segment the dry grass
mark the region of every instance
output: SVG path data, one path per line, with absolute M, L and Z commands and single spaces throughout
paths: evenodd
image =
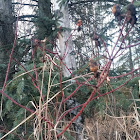
M 129 112 L 129 115 L 125 115 L 127 114 L 121 110 L 120 109 L 120 113 L 121 113 L 119 117 L 116 117 L 116 116 L 112 114 L 112 116 L 105 113 L 104 117 L 101 117 L 101 115 L 99 115 L 99 113 L 96 114 L 94 118 L 85 118 L 84 129 L 83 131 L 89 135 L 91 136 L 89 137 L 83 138 L 83 140 L 85 139 L 94 140 L 139 140 L 140 136 L 140 119 L 139 121 L 140 115 L 138 111 L 140 108 L 136 106 L 134 106 L 132 112 Z

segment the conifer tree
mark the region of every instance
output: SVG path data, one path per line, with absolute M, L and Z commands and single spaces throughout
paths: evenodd
M 0 78 L 0 88 L 1 88 L 4 82 L 7 67 L 9 58 L 9 54 L 11 50 L 14 39 L 13 22 L 12 22 L 14 18 L 12 14 L 12 2 L 11 0 L 7 1 L 5 1 L 1 0 L 0 3 L 0 51 L 1 49 L 0 58 L 0 71 L 1 75 Z M 13 68 L 10 69 L 14 71 L 14 66 L 15 65 L 10 66 L 13 67 Z

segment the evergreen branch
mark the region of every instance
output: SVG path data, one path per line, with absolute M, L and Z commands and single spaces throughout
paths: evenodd
M 17 18 L 16 29 L 15 33 L 15 37 L 12 49 L 12 52 L 11 50 L 9 61 L 6 73 L 5 79 L 2 90 L 3 92 L 5 89 L 6 83 L 7 81 L 10 68 L 12 57 L 15 47 L 17 39 L 18 26 L 18 22 L 19 18 Z
M 24 3 L 16 2 L 11 4 L 15 5 L 19 5 L 32 6 L 39 6 L 34 4 L 30 4 Z
M 4 92 L 1 90 L 0 89 L 0 93 L 6 97 L 10 100 L 15 104 L 22 108 L 23 108 L 32 113 L 34 113 L 34 111 L 20 104 L 14 100 Z
M 23 15 L 18 17 L 19 21 L 29 21 L 24 18 L 38 18 L 38 16 L 34 15 Z M 16 22 L 17 18 L 17 17 L 13 18 L 9 23 L 10 24 Z M 30 21 L 31 22 L 32 22 L 34 21 Z
M 96 2 L 93 0 L 87 0 L 85 1 L 72 2 L 69 2 L 69 6 L 71 6 L 81 4 L 91 2 Z M 114 0 L 109 0 L 106 2 L 114 2 Z M 104 0 L 99 0 L 102 1 L 104 2 Z
M 133 76 L 130 78 L 128 79 L 130 80 L 128 80 L 120 86 L 114 89 L 113 90 L 103 94 L 101 94 L 92 98 L 93 101 L 95 99 L 101 97 L 113 92 L 127 84 L 128 82 L 134 78 L 139 76 L 140 74 L 139 72 L 137 75 Z
M 108 78 L 110 79 L 115 79 L 129 75 L 131 75 L 136 71 L 140 70 L 140 68 L 138 68 L 134 70 L 125 74 L 117 76 L 111 77 Z

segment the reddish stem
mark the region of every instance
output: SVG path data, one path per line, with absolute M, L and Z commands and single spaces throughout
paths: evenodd
M 126 22 L 126 17 L 124 21 L 124 22 L 119 35 L 117 40 L 112 51 L 111 56 L 113 56 L 113 53 L 117 45 L 120 38 L 122 34 L 122 32 Z
M 63 61 L 64 57 L 66 57 L 66 56 L 68 52 L 68 50 L 66 54 L 66 51 L 68 46 L 68 42 L 72 35 L 76 30 L 75 28 L 74 31 L 71 33 L 66 42 L 66 46 L 65 51 L 62 58 Z M 69 48 L 68 47 L 68 49 L 69 49 Z
M 32 113 L 34 113 L 34 111 L 20 104 L 14 100 L 9 96 L 1 90 L 0 89 L 0 93 L 2 93 L 2 95 L 3 95 L 13 102 L 14 104 L 18 105 L 18 106 L 23 108 Z
M 8 67 L 6 73 L 5 79 L 2 90 L 3 92 L 5 89 L 6 84 L 8 77 L 9 71 L 12 58 L 12 57 L 16 43 L 17 39 L 17 35 L 18 25 L 19 16 L 17 17 L 16 26 L 15 37 L 12 49 L 9 60 Z
M 63 103 L 66 102 L 69 98 L 73 96 L 79 88 L 87 82 L 91 80 L 93 77 L 93 76 L 90 78 L 89 79 L 78 86 L 67 98 L 63 100 Z
M 62 97 L 59 107 L 56 117 L 56 121 L 58 121 L 60 110 L 61 112 L 61 109 L 63 102 L 62 103 L 64 96 L 63 87 L 62 86 L 61 73 L 61 62 L 60 60 L 59 67 L 59 74 L 60 88 Z
M 64 129 L 64 130 L 57 135 L 57 137 L 58 137 L 64 133 L 69 127 L 73 122 L 74 121 L 80 116 L 86 106 L 90 101 L 92 97 L 93 97 L 96 92 L 96 89 L 94 89 L 87 101 L 83 104 L 83 106 L 80 111 L 70 122 Z
M 132 27 L 127 31 L 127 32 L 125 36 L 123 38 L 119 48 L 118 51 L 116 51 L 115 55 L 111 58 L 114 59 L 118 53 L 120 51 L 125 38 L 126 38 L 130 31 L 131 31 Z
M 59 119 L 60 120 L 64 118 L 69 112 L 75 109 L 84 105 L 85 104 L 81 104 L 81 105 L 76 106 L 66 111 Z
M 111 77 L 109 77 L 109 79 L 113 79 L 123 77 L 129 75 L 130 75 L 134 72 L 140 69 L 140 67 L 132 71 L 122 75 Z
M 12 60 L 13 60 L 25 70 L 25 72 L 28 72 L 24 66 L 18 61 L 13 57 L 12 56 Z M 36 81 L 36 80 L 30 73 L 26 73 L 31 77 L 32 80 Z M 7 52 L 9 51 L 7 50 L 6 50 Z M 10 54 L 9 53 L 9 55 L 10 55 Z
M 34 51 L 32 49 L 32 57 L 34 69 L 36 77 L 36 81 L 37 85 L 35 84 L 33 80 L 32 81 L 35 86 L 38 90 L 40 94 L 41 98 L 43 102 L 43 104 L 45 104 L 44 100 L 44 96 L 43 98 L 39 85 L 38 80 L 38 76 L 35 64 L 34 59 Z

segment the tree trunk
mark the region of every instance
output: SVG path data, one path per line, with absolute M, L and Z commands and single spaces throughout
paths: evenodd
M 37 25 L 38 27 L 39 38 L 42 40 L 46 37 L 48 38 L 52 33 L 52 22 L 51 24 L 52 20 L 51 5 L 51 4 L 50 0 L 39 0 L 38 3 L 39 12 L 38 14 L 39 16 Z
M 76 62 L 74 57 L 71 52 L 73 52 L 74 49 L 73 48 L 72 38 L 70 36 L 70 31 L 66 30 L 66 31 L 61 32 L 61 34 L 59 34 L 59 42 L 61 53 L 61 55 L 63 59 L 63 61 L 68 68 L 68 69 L 63 65 L 63 74 L 65 77 L 69 77 L 71 74 L 69 73 L 75 70 L 76 68 Z M 66 28 L 70 28 L 70 23 L 68 10 L 68 6 L 63 7 L 65 6 L 63 6 L 61 9 L 62 14 L 63 12 L 62 22 L 60 24 L 61 26 Z M 69 68 L 70 72 L 68 71 Z
M 53 20 L 51 19 L 53 18 L 51 8 L 51 0 L 39 0 L 38 3 L 38 16 L 36 24 L 37 28 L 38 37 L 40 40 L 44 40 L 45 38 L 45 37 L 51 42 L 53 42 L 55 38 L 55 36 L 53 39 L 54 32 L 53 27 L 55 27 L 55 24 Z M 53 44 L 52 44 L 48 42 L 46 42 L 46 48 L 52 51 L 53 51 Z
M 0 75 L 1 73 L 0 82 L 0 87 L 1 87 L 4 81 L 6 70 L 9 58 L 7 52 L 7 56 L 6 53 L 6 49 L 9 50 L 11 50 L 13 41 L 14 41 L 13 24 L 12 22 L 11 24 L 12 18 L 13 20 L 12 11 L 12 1 L 10 0 L 0 0 L 0 51 L 1 49 L 0 56 Z

